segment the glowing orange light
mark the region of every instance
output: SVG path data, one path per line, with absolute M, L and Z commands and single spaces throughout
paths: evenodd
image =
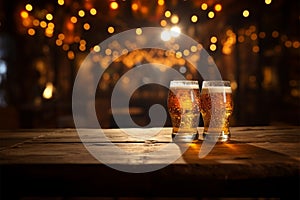
M 131 6 L 131 7 L 133 11 L 137 11 L 139 7 L 137 3 L 133 3 Z
M 163 6 L 165 4 L 164 0 L 158 0 L 157 2 L 159 6 Z
M 71 22 L 75 24 L 76 22 L 77 24 L 77 18 L 74 16 L 73 15 L 70 19 Z
M 78 14 L 80 17 L 84 17 L 85 16 L 85 12 L 82 10 L 80 10 L 79 9 Z
M 21 10 L 20 16 L 23 18 L 28 18 L 29 15 L 28 12 L 23 10 L 22 12 Z
M 216 4 L 214 8 L 216 12 L 220 12 L 222 9 L 222 5 L 220 4 Z
M 208 13 L 208 17 L 212 19 L 213 17 L 214 19 L 215 13 L 212 11 L 211 11 Z
M 248 10 L 244 10 L 243 13 L 244 18 L 245 17 L 249 17 L 250 13 Z
M 31 29 L 28 29 L 28 34 L 32 36 L 35 35 L 35 30 L 33 28 L 29 28 Z
M 92 15 L 96 15 L 97 14 L 97 10 L 94 8 L 93 7 L 90 11 L 91 16 Z
M 161 20 L 160 24 L 163 28 L 164 27 L 167 25 L 167 21 L 165 20 Z
M 191 21 L 195 23 L 198 21 L 198 16 L 197 15 L 193 15 L 191 18 Z
M 32 11 L 33 8 L 31 4 L 26 4 L 25 9 L 28 11 Z
M 114 1 L 110 3 L 110 8 L 114 10 L 118 9 L 119 6 L 117 2 Z
M 114 27 L 110 26 L 109 28 L 108 26 L 108 32 L 110 33 L 114 33 L 115 29 L 114 31 Z
M 202 11 L 203 10 L 207 10 L 208 6 L 206 3 L 203 3 L 201 6 Z
M 83 26 L 83 27 L 85 30 L 89 30 L 90 29 L 90 25 L 87 23 L 86 22 Z
M 58 4 L 60 5 L 64 5 L 64 0 L 58 0 Z

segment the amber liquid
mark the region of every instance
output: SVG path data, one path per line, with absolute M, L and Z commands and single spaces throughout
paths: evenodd
M 168 109 L 171 119 L 173 128 L 173 132 L 172 136 L 175 137 L 176 135 L 190 137 L 196 139 L 198 138 L 198 134 L 197 129 L 199 123 L 200 111 L 200 93 L 199 89 L 183 88 L 172 88 L 169 92 L 168 101 Z
M 201 92 L 201 112 L 204 124 L 204 138 L 210 134 L 216 134 L 226 140 L 230 138 L 229 121 L 230 117 L 233 111 L 233 107 L 232 94 L 230 88 L 224 88 L 218 87 L 217 89 L 213 89 L 203 88 Z

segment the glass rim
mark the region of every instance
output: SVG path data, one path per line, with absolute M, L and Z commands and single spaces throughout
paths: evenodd
M 199 88 L 199 84 L 198 80 L 186 80 L 182 79 L 184 80 L 171 80 L 170 83 L 170 87 L 187 87 L 192 86 L 193 88 L 197 88 L 197 89 Z
M 230 86 L 230 81 L 228 80 L 206 80 L 208 81 L 203 81 L 202 83 L 202 87 L 219 87 L 221 86 L 226 87 L 230 87 L 231 85 Z

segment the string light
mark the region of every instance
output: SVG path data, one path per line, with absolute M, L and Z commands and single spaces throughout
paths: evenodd
M 220 12 L 222 9 L 222 5 L 220 4 L 216 4 L 214 8 L 216 12 Z
M 208 17 L 212 19 L 213 17 L 214 19 L 215 13 L 212 11 L 211 11 L 208 13 Z
M 206 3 L 202 3 L 201 6 L 202 11 L 203 10 L 207 10 L 208 6 Z
M 133 11 L 137 11 L 139 8 L 138 4 L 137 3 L 133 3 L 131 6 L 131 8 Z
M 248 10 L 244 10 L 243 13 L 243 17 L 247 18 L 248 16 L 249 18 L 250 12 Z
M 110 8 L 114 10 L 118 9 L 119 6 L 117 2 L 114 1 L 110 3 Z
M 30 12 L 31 11 L 33 10 L 33 6 L 30 4 L 26 4 L 25 9 Z
M 53 19 L 53 15 L 49 13 L 46 15 L 46 19 L 49 21 L 51 21 Z
M 165 15 L 164 13 L 165 17 L 169 18 L 170 16 L 171 18 L 171 12 L 169 10 L 165 11 Z
M 112 33 L 110 34 L 114 33 L 115 29 L 114 31 L 114 27 L 110 26 L 109 28 L 108 26 L 108 33 Z
M 97 14 L 97 10 L 94 8 L 93 7 L 90 11 L 91 16 L 92 15 L 96 15 Z
M 80 17 L 84 17 L 85 16 L 85 12 L 82 10 L 80 10 L 79 9 L 78 14 Z
M 192 15 L 191 20 L 194 24 L 195 23 L 198 21 L 198 16 L 196 15 Z
M 179 18 L 178 15 L 174 14 L 173 14 L 171 18 L 172 19 L 170 19 L 173 24 L 177 24 L 179 22 Z
M 58 0 L 58 4 L 62 6 L 63 4 L 64 6 L 64 0 Z

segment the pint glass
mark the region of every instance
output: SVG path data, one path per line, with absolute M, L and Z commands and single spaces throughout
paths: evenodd
M 171 118 L 172 126 L 172 136 L 173 140 L 187 142 L 199 139 L 198 138 L 198 133 L 197 128 L 199 124 L 200 110 L 200 93 L 198 81 L 184 80 L 175 80 L 170 82 L 170 88 L 168 96 L 168 110 Z
M 229 81 L 203 81 L 202 86 L 200 98 L 201 98 L 201 112 L 204 124 L 203 138 L 205 139 L 221 142 L 225 142 L 230 139 L 229 120 L 233 110 L 232 92 Z

